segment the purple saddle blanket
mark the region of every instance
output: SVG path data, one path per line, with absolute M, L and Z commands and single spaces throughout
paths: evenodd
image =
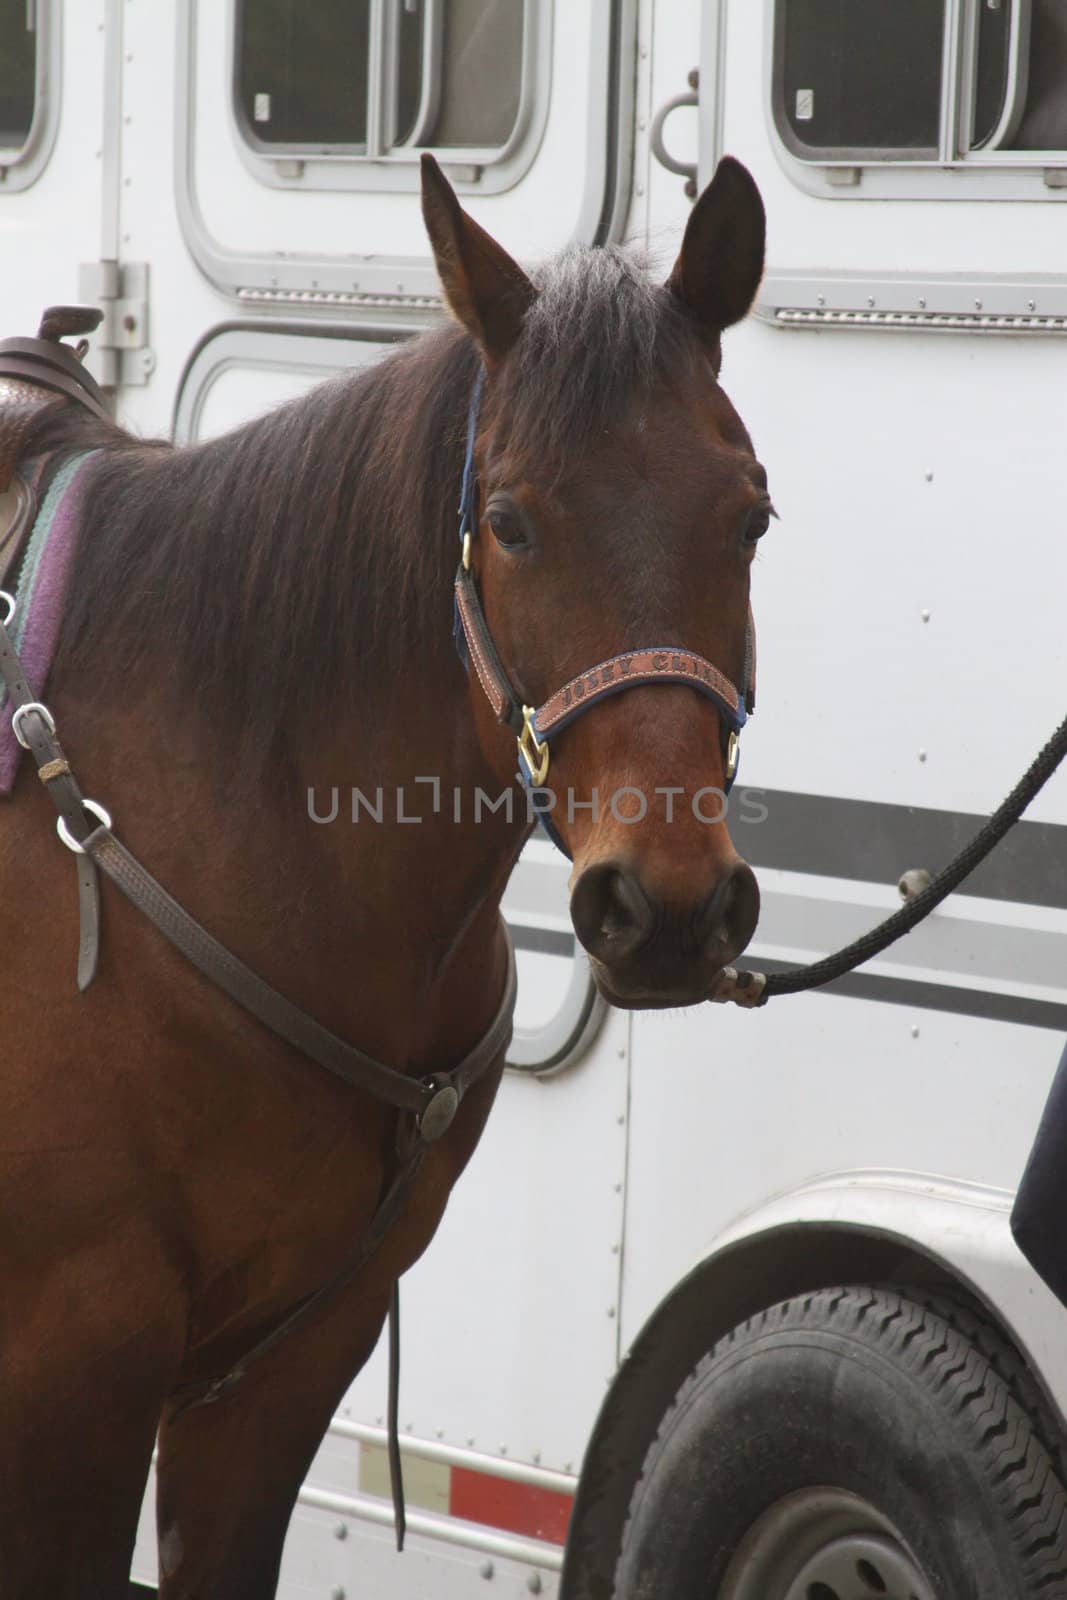
M 93 450 L 71 458 L 56 471 L 45 494 L 26 545 L 13 594 L 14 609 L 7 627 L 23 666 L 25 676 L 35 695 L 43 696 L 58 639 L 68 581 L 76 545 L 87 481 L 91 475 L 91 462 L 100 452 Z M 11 795 L 22 750 L 13 733 L 7 694 L 0 681 L 0 798 Z

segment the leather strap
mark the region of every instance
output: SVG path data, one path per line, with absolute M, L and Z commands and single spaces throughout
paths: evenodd
M 12 338 L 0 342 L 0 493 L 9 486 L 29 432 L 45 411 L 59 407 L 66 401 L 73 401 L 105 420 L 112 420 L 99 386 L 82 364 L 85 345 L 76 352 L 59 342 L 65 336 L 92 332 L 104 317 L 99 307 L 79 306 L 58 306 L 45 309 L 36 338 Z
M 36 516 L 37 502 L 35 491 L 16 470 L 12 476 L 6 489 L 0 490 L 0 588 L 4 588 L 9 573 L 13 572 L 27 535 L 32 528 Z
M 173 1417 L 223 1398 L 253 1364 L 273 1349 L 302 1322 L 332 1301 L 371 1259 L 402 1212 L 429 1146 L 447 1132 L 466 1093 L 506 1048 L 511 1036 L 517 985 L 514 951 L 504 918 L 499 923 L 509 951 L 504 992 L 492 1023 L 457 1066 L 421 1079 L 411 1079 L 348 1044 L 273 989 L 215 939 L 179 905 L 116 838 L 108 824 L 94 825 L 58 740 L 50 711 L 34 699 L 5 624 L 0 623 L 0 668 L 16 715 L 24 707 L 18 727 L 72 841 L 85 852 L 78 855 L 81 926 L 78 986 L 85 989 L 95 973 L 99 940 L 98 866 L 189 960 L 260 1022 L 341 1079 L 398 1108 L 397 1163 L 382 1198 L 356 1251 L 330 1280 L 297 1304 L 224 1375 L 186 1386 Z M 399 1340 L 399 1291 L 395 1285 L 390 1310 L 389 1455 L 397 1545 L 402 1550 L 406 1525 L 398 1430 Z
M 733 724 L 739 727 L 746 720 L 741 698 L 735 686 L 707 658 L 671 647 L 662 647 L 628 652 L 614 657 L 577 676 L 555 693 L 536 711 L 532 720 L 539 738 L 561 730 L 593 704 L 621 691 L 641 684 L 671 682 L 685 683 L 715 700 Z
M 12 481 L 18 463 L 24 452 L 25 441 L 43 413 L 51 409 L 58 409 L 64 402 L 60 395 L 22 376 L 13 375 L 0 363 L 0 492 L 7 490 Z
M 7 626 L 0 621 L 0 674 L 8 691 L 9 707 L 13 723 L 17 717 L 19 736 L 34 757 L 38 773 L 72 839 L 80 845 L 91 829 L 81 791 L 59 744 L 50 715 L 41 705 L 25 676 Z M 79 854 L 77 876 L 79 899 L 79 946 L 77 978 L 79 988 L 83 993 L 93 981 L 98 964 L 100 913 L 99 885 L 95 867 L 88 856 Z M 28 710 L 19 715 L 24 707 L 41 708 Z
M 478 497 L 475 452 L 478 416 L 485 379 L 481 368 L 473 388 L 468 415 L 466 452 L 459 509 L 462 555 L 454 586 L 455 632 L 456 646 L 469 671 L 471 663 L 496 718 L 511 729 L 518 741 L 520 780 L 535 793 L 543 783 L 548 764 L 548 740 L 602 700 L 636 686 L 684 682 L 716 703 L 731 734 L 732 755 L 726 782 L 728 791 L 736 768 L 737 737 L 755 706 L 755 633 L 751 606 L 747 617 L 742 689 L 738 687 L 708 659 L 676 645 L 631 650 L 602 662 L 571 679 L 534 711 L 516 692 L 497 651 L 484 614 L 470 557 L 478 530 Z M 566 855 L 565 845 L 546 812 L 540 815 L 543 828 Z
M 105 421 L 112 421 L 99 390 L 91 376 L 64 347 L 51 345 L 44 341 L 24 339 L 11 339 L 0 342 L 0 375 L 13 382 L 21 381 L 51 392 L 53 399 L 65 398 L 78 403 Z M 55 357 L 67 357 L 68 361 L 59 361 Z

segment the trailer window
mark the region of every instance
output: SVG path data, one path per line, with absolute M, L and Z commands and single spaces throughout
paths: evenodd
M 37 57 L 36 8 L 32 0 L 0 0 L 0 151 L 20 150 L 28 140 L 33 122 L 36 98 Z
M 274 153 L 336 153 L 375 159 L 411 157 L 419 147 L 491 153 L 508 145 L 520 120 L 526 0 L 237 0 L 236 93 L 241 128 L 252 147 Z
M 779 125 L 796 152 L 809 158 L 834 154 L 933 154 L 938 142 L 945 0 L 783 0 L 779 0 L 778 78 L 780 87 Z
M 811 164 L 915 162 L 940 165 L 1019 163 L 1014 151 L 1067 156 L 1067 4 L 1062 0 L 962 0 L 950 7 L 945 0 L 775 0 L 773 94 L 776 128 L 791 154 Z
M 1062 0 L 1031 0 L 1029 23 L 1029 43 L 1026 60 L 1026 88 L 1018 125 L 1006 142 L 1006 148 L 1047 152 L 1067 152 L 1067 9 Z

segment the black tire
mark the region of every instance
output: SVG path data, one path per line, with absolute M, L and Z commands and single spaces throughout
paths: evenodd
M 1067 1497 L 1061 1472 L 1059 1431 L 1034 1382 L 1006 1341 L 964 1302 L 908 1291 L 843 1286 L 779 1304 L 736 1328 L 707 1355 L 683 1386 L 649 1450 L 631 1504 L 616 1575 L 615 1600 L 825 1600 L 1067 1600 Z

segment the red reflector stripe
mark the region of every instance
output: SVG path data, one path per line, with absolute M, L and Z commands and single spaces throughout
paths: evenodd
M 449 1509 L 453 1516 L 524 1536 L 560 1545 L 564 1545 L 574 1497 L 559 1492 L 490 1476 L 463 1468 L 452 1467 Z

